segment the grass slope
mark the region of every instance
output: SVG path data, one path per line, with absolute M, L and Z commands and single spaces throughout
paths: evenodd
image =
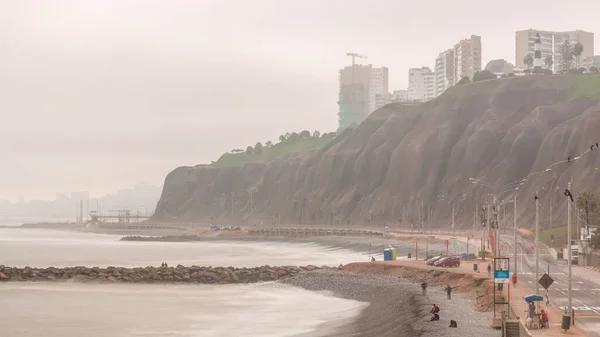
M 319 138 L 317 139 L 304 139 L 296 141 L 288 140 L 284 142 L 276 144 L 270 147 L 264 147 L 260 154 L 232 153 L 223 154 L 217 161 L 210 165 L 214 167 L 222 167 L 239 166 L 252 161 L 267 161 L 282 157 L 289 153 L 317 149 L 321 148 L 334 138 Z

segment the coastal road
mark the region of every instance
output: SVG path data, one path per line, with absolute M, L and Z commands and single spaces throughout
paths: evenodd
M 591 336 L 600 337 L 600 283 L 594 281 L 589 279 L 576 276 L 572 272 L 572 305 L 575 310 L 575 324 L 580 326 L 587 330 Z M 546 271 L 547 264 L 550 270 L 550 276 L 554 279 L 554 283 L 549 287 L 547 296 L 550 301 L 549 306 L 559 308 L 561 311 L 568 306 L 568 269 L 566 265 L 559 265 L 551 256 L 547 248 L 540 248 L 539 255 L 538 271 L 540 278 Z M 533 253 L 524 255 L 518 254 L 517 259 L 523 261 L 521 270 L 521 262 L 518 261 L 518 286 L 524 284 L 531 289 L 531 294 L 535 293 L 536 282 L 535 267 L 535 256 Z M 514 248 L 513 244 L 514 238 L 508 235 L 501 235 L 500 240 L 509 248 L 510 256 L 513 256 Z M 540 295 L 546 296 L 546 291 L 540 285 L 539 290 Z M 517 252 L 521 253 L 520 247 Z M 597 278 L 600 279 L 600 272 Z M 574 266 L 573 268 L 582 268 Z

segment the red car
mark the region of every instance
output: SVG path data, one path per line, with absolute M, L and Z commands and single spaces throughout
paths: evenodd
M 460 265 L 460 258 L 458 257 L 444 257 L 434 263 L 434 266 L 443 267 L 459 267 Z

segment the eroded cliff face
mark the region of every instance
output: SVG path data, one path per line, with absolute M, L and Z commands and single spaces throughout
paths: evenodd
M 400 223 L 419 222 L 418 207 L 423 202 L 425 218 L 430 204 L 435 228 L 450 226 L 452 203 L 455 204 L 456 227 L 472 227 L 476 205 L 493 200 L 485 194 L 494 193 L 501 200 L 512 199 L 515 185 L 504 186 L 546 168 L 554 163 L 579 156 L 600 140 L 600 105 L 597 98 L 588 97 L 590 92 L 600 92 L 598 77 L 528 76 L 524 77 L 489 81 L 453 87 L 437 99 L 420 105 L 390 105 L 375 112 L 354 130 L 347 130 L 318 152 L 290 156 L 267 163 L 249 163 L 241 167 L 215 168 L 208 166 L 182 167 L 176 169 L 166 177 L 163 192 L 152 221 L 209 222 L 212 216 L 218 224 L 237 223 L 326 224 L 355 224 L 379 226 L 384 222 L 394 226 Z M 585 187 L 597 190 L 600 180 L 600 149 L 584 154 L 580 160 L 554 165 L 551 171 L 532 175 L 517 192 L 519 224 L 528 227 L 534 219 L 534 193 L 539 190 L 541 210 L 540 221 L 544 227 L 548 225 L 548 210 L 552 201 L 555 221 L 559 221 L 566 212 L 566 200 L 562 193 L 570 178 L 576 191 Z M 505 208 L 507 221 L 512 225 L 512 203 L 500 209 L 501 220 Z M 491 187 L 472 183 L 470 177 L 490 183 Z

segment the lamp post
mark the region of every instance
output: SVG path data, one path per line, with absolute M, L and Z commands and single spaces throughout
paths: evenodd
M 535 291 L 536 295 L 539 295 L 539 282 L 536 281 L 539 280 L 539 251 L 538 247 L 539 243 L 539 200 L 537 190 L 535 196 L 535 243 L 534 247 L 535 251 L 535 284 L 536 286 Z
M 513 227 L 514 235 L 514 274 L 516 275 L 518 271 L 516 262 L 517 260 L 517 197 L 516 193 L 515 193 L 513 201 L 514 205 L 514 210 L 513 223 L 514 229 Z M 515 189 L 518 190 L 518 187 Z
M 567 209 L 567 238 L 568 260 L 568 312 L 570 316 L 572 309 L 572 260 L 571 237 L 572 233 L 571 232 L 571 199 L 572 197 L 570 192 L 571 188 L 571 182 L 569 182 L 567 191 L 565 191 L 568 206 Z

